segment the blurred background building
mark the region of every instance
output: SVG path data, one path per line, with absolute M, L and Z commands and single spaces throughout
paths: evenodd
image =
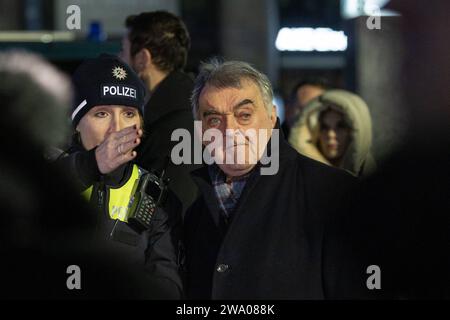
M 401 92 L 399 88 L 402 59 L 402 42 L 399 33 L 400 16 L 381 8 L 390 1 L 386 0 L 129 0 L 0 0 L 0 49 L 21 48 L 40 53 L 62 70 L 70 74 L 83 59 L 96 56 L 101 52 L 118 53 L 121 48 L 121 38 L 125 32 L 124 21 L 127 16 L 144 11 L 165 10 L 175 13 L 183 18 L 191 34 L 192 44 L 186 72 L 196 73 L 199 63 L 211 56 L 217 56 L 248 61 L 266 73 L 274 85 L 280 118 L 284 117 L 283 106 L 295 84 L 300 80 L 309 77 L 325 77 L 333 87 L 350 90 L 359 94 L 368 104 L 373 117 L 375 158 L 383 158 L 400 140 L 408 122 L 403 113 Z M 68 23 L 74 25 L 79 7 L 79 28 L 70 30 Z

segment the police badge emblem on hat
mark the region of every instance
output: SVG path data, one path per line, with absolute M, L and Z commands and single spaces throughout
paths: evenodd
M 98 58 L 84 60 L 74 73 L 73 80 L 76 96 L 74 100 L 72 115 L 72 124 L 76 127 L 83 116 L 90 110 L 96 106 L 107 105 L 117 105 L 137 108 L 142 115 L 147 101 L 147 92 L 145 86 L 134 71 L 128 65 L 115 55 L 101 54 Z
M 124 80 L 127 76 L 127 74 L 125 70 L 121 67 L 116 66 L 116 67 L 113 68 L 112 73 L 115 78 L 119 80 Z

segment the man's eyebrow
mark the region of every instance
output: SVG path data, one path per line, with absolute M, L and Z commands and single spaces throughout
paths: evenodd
M 243 106 L 249 104 L 253 104 L 251 105 L 255 106 L 254 101 L 250 99 L 245 99 L 243 100 L 234 106 L 233 109 L 236 109 Z
M 207 110 L 203 112 L 203 117 L 204 117 L 215 114 L 220 114 L 219 112 L 213 109 L 209 109 L 211 110 Z
M 234 109 L 236 109 L 248 104 L 252 104 L 254 107 L 255 105 L 252 99 L 245 99 L 240 102 L 236 104 L 233 108 Z M 202 113 L 203 117 L 205 117 L 211 115 L 220 115 L 224 114 L 213 109 L 208 109 L 210 110 L 206 110 Z

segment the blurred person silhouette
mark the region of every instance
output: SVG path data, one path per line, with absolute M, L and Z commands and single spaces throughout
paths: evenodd
M 5 109 L 15 121 L 20 122 L 20 130 L 23 130 L 36 146 L 41 149 L 45 156 L 51 158 L 58 156 L 56 148 L 63 148 L 70 136 L 70 123 L 67 119 L 67 106 L 71 103 L 72 95 L 71 85 L 64 74 L 58 71 L 37 55 L 20 50 L 11 50 L 0 53 L 0 71 L 6 76 L 2 80 L 2 85 L 8 105 Z M 41 99 L 47 99 L 38 105 L 41 112 L 37 112 L 32 106 L 38 102 L 37 98 L 40 91 L 47 93 Z M 11 120 L 7 117 L 1 117 L 2 127 L 11 125 Z M 21 86 L 20 79 L 24 79 L 25 84 Z M 31 95 L 34 89 L 37 96 Z
M 397 11 L 402 15 L 401 39 L 405 52 L 402 72 L 405 101 L 404 116 L 410 119 L 408 134 L 401 146 L 379 165 L 375 174 L 362 181 L 356 196 L 356 202 L 348 209 L 349 215 L 344 219 L 337 219 L 336 224 L 342 223 L 340 243 L 343 252 L 354 253 L 346 256 L 347 262 L 355 258 L 360 266 L 355 269 L 358 275 L 360 287 L 364 288 L 369 297 L 384 299 L 450 299 L 450 110 L 450 72 L 450 44 L 448 40 L 448 19 L 447 14 L 450 10 L 450 3 L 445 1 L 430 2 L 425 5 L 419 0 L 408 1 L 392 0 L 387 7 Z M 380 268 L 381 290 L 367 290 L 366 280 L 370 276 L 365 272 L 369 265 L 376 265 Z M 335 244 L 330 244 L 330 251 L 337 252 Z
M 289 97 L 288 102 L 286 105 L 285 120 L 281 126 L 284 135 L 286 139 L 290 136 L 290 131 L 292 127 L 301 114 L 308 102 L 320 95 L 326 90 L 330 89 L 328 82 L 324 78 L 316 77 L 310 77 L 297 83 L 292 90 Z
M 190 38 L 187 28 L 181 19 L 174 14 L 164 11 L 153 11 L 130 16 L 126 20 L 127 33 L 122 40 L 122 49 L 121 56 L 135 71 L 143 81 L 150 92 L 150 98 L 144 109 L 144 138 L 138 149 L 137 164 L 147 170 L 154 169 L 160 171 L 171 155 L 171 151 L 176 142 L 171 141 L 171 135 L 174 130 L 183 128 L 189 131 L 191 135 L 192 145 L 194 138 L 194 121 L 190 106 L 190 97 L 193 87 L 193 78 L 182 71 L 187 62 L 187 58 L 190 47 Z M 192 203 L 196 196 L 197 189 L 190 176 L 189 172 L 197 167 L 191 164 L 175 165 L 170 161 L 166 171 L 167 176 L 170 180 L 170 187 L 182 202 L 184 210 Z
M 367 104 L 358 96 L 348 91 L 335 89 L 327 91 L 309 103 L 305 108 L 301 116 L 292 128 L 288 142 L 302 154 L 326 164 L 347 170 L 356 176 L 364 176 L 375 170 L 375 162 L 370 152 L 372 141 L 372 123 Z

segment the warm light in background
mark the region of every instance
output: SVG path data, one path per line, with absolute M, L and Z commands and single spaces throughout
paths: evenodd
M 277 49 L 280 51 L 319 51 L 323 52 L 330 51 L 345 51 L 347 47 L 347 37 L 343 31 L 336 31 L 329 28 L 283 28 L 279 30 L 275 44 Z

